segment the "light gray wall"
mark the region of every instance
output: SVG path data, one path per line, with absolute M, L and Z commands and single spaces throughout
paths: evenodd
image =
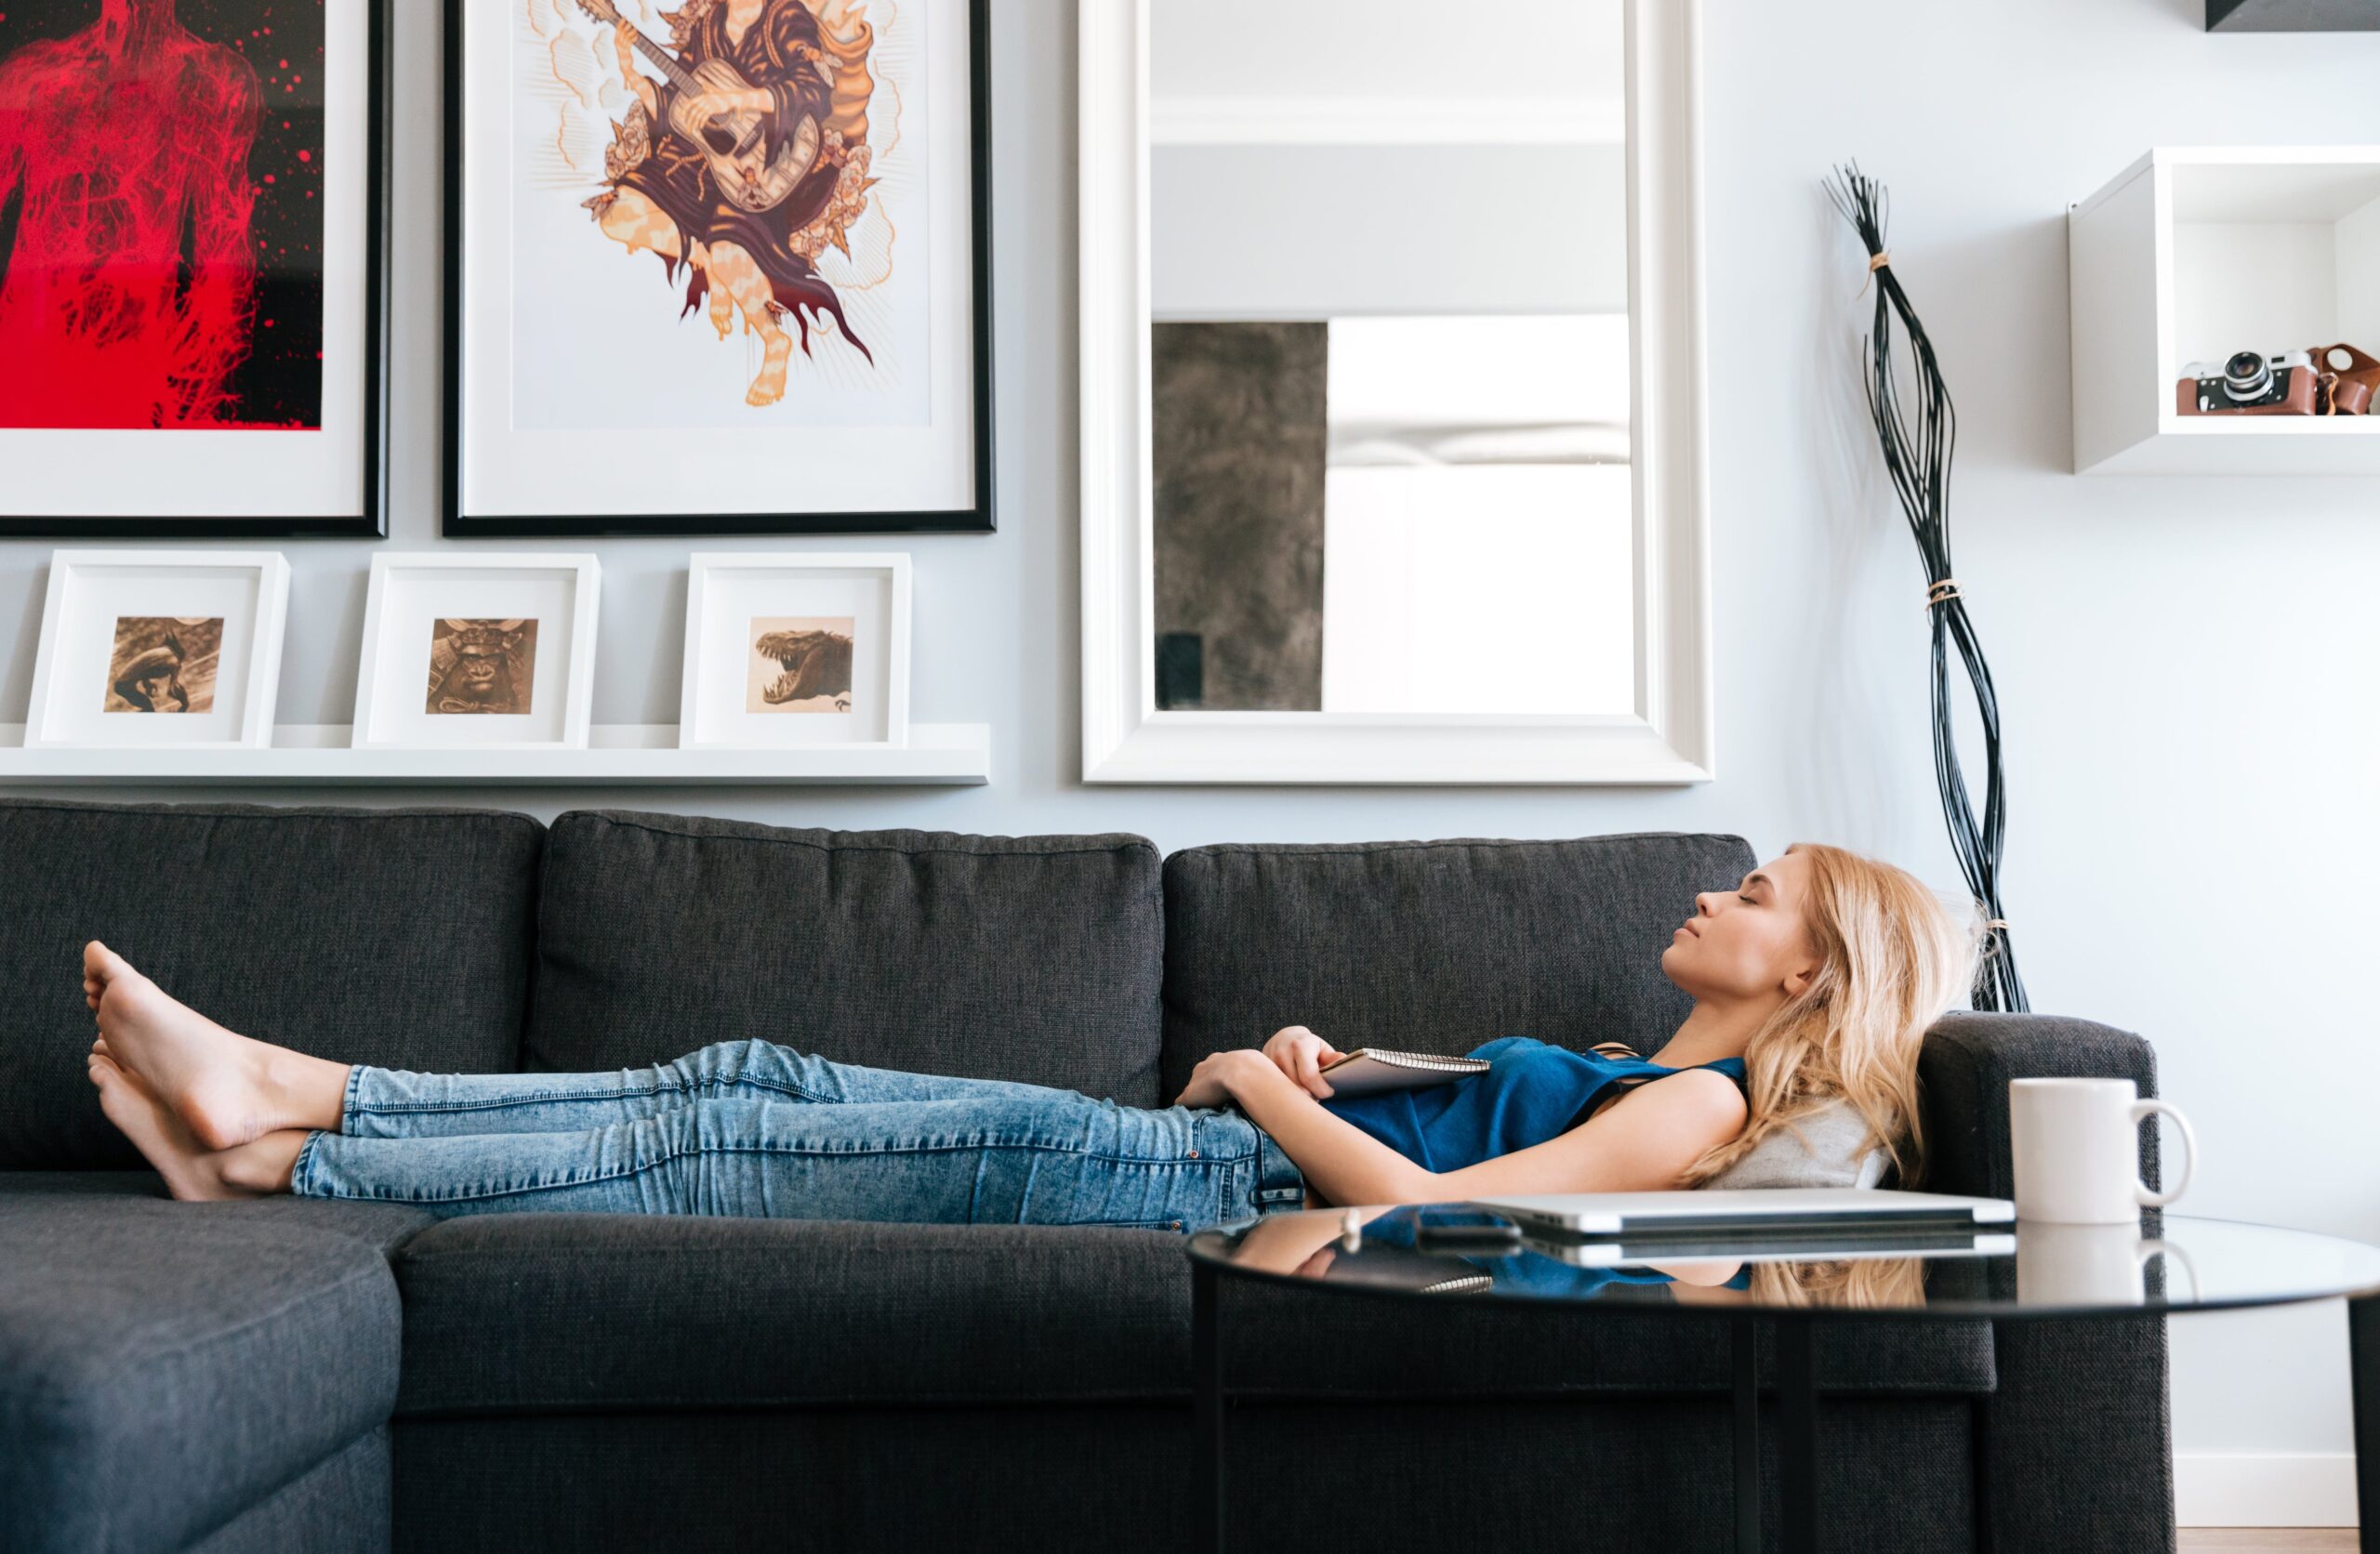
M 1955 488 L 1957 568 L 1998 675 L 2013 773 L 2006 899 L 2037 1005 L 2145 1031 L 2158 1043 L 2164 1092 L 2191 1111 L 2207 1154 L 2188 1208 L 2380 1237 L 2380 1179 L 2372 1145 L 2380 1049 L 2369 983 L 2380 897 L 2366 878 L 2380 849 L 2380 619 L 2367 590 L 2380 560 L 2380 493 L 2370 481 L 2075 478 L 2069 473 L 2065 210 L 2151 144 L 2225 138 L 2228 103 L 2258 102 L 2252 138 L 2368 140 L 2380 35 L 2204 35 L 2197 0 L 2030 0 L 1911 6 L 1900 0 L 1709 0 L 1706 61 L 1718 781 L 1686 791 L 1082 787 L 1078 779 L 1073 7 L 1063 0 L 994 0 L 999 533 L 915 538 L 915 718 L 993 725 L 993 783 L 966 791 L 456 793 L 441 797 L 535 810 L 623 803 L 801 823 L 1018 833 L 1126 829 L 1170 849 L 1216 840 L 1566 836 L 1649 828 L 1730 829 L 1767 854 L 1802 836 L 1874 849 L 1953 886 L 1928 762 L 1921 576 L 1857 399 L 1862 255 L 1817 187 L 1831 162 L 1854 155 L 1892 187 L 1896 265 L 1932 329 L 1964 415 Z M 2342 1310 L 2338 1305 L 2175 1322 L 2175 1433 L 2183 1453 L 2340 1454 L 2349 1442 Z M 400 159 L 393 547 L 433 546 L 437 431 L 435 112 L 409 108 Z M 606 542 L 598 720 L 671 720 L 678 686 L 682 545 Z M 347 719 L 369 546 L 288 542 L 297 574 L 282 694 L 285 719 Z M 0 722 L 23 716 L 47 544 L 0 544 Z M 398 100 L 437 100 L 430 0 L 403 0 Z

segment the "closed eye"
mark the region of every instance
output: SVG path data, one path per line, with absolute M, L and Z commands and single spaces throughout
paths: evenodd
M 1757 904 L 1752 897 L 1747 893 L 1743 893 L 1739 892 L 1739 900 L 1751 904 Z

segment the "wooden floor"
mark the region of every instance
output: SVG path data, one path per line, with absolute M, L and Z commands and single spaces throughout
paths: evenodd
M 2246 1550 L 2262 1554 L 2328 1554 L 2332 1551 L 2358 1549 L 2358 1530 L 2349 1528 L 2280 1529 L 2274 1528 L 2183 1528 L 2178 1533 L 2179 1554 L 2243 1554 Z

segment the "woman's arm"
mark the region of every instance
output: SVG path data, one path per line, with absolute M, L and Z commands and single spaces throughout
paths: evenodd
M 1711 1147 L 1735 1137 L 1748 1116 L 1743 1096 L 1732 1080 L 1712 1070 L 1688 1071 L 1634 1087 L 1580 1126 L 1542 1143 L 1452 1172 L 1432 1173 L 1335 1115 L 1260 1051 L 1216 1054 L 1214 1077 L 1246 1114 L 1276 1141 L 1317 1190 L 1336 1205 L 1380 1205 L 1457 1201 L 1497 1193 L 1645 1191 L 1675 1189 L 1686 1167 Z
M 1335 1205 L 1393 1205 L 1437 1201 L 1429 1195 L 1434 1174 L 1324 1109 L 1320 1100 L 1260 1050 L 1220 1053 L 1207 1061 L 1223 1063 L 1220 1080 L 1238 1107 L 1289 1154 L 1311 1185 Z
M 613 35 L 620 70 L 627 86 L 642 102 L 653 124 L 653 133 L 655 139 L 667 126 L 661 122 L 659 95 L 655 85 L 642 73 L 638 65 L 631 30 L 626 23 L 614 26 Z
M 1345 1232 L 1344 1216 L 1330 1214 L 1276 1214 L 1265 1217 L 1245 1233 L 1235 1249 L 1232 1261 L 1237 1266 L 1283 1274 L 1295 1274 L 1309 1262 L 1316 1252 L 1335 1245 Z

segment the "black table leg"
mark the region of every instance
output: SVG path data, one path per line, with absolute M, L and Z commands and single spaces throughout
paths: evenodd
M 1194 1460 L 1197 1478 L 1194 1486 L 1196 1548 L 1221 1554 L 1224 1547 L 1224 1482 L 1223 1372 L 1219 1329 L 1218 1274 L 1209 1263 L 1193 1260 Z
M 2380 1297 L 2367 1297 L 2347 1301 L 2352 1385 L 2353 1431 L 2357 1455 L 2356 1474 L 2360 1525 L 2360 1547 L 2368 1554 L 2380 1554 Z
M 1778 1414 L 1781 1546 L 1784 1554 L 1816 1554 L 1817 1494 L 1816 1478 L 1817 1412 L 1813 1373 L 1811 1324 L 1806 1320 L 1780 1313 L 1775 1319 Z
M 1762 1529 L 1756 1358 L 1756 1321 L 1743 1315 L 1730 1321 L 1734 1404 L 1734 1503 L 1737 1554 L 1762 1554 Z

